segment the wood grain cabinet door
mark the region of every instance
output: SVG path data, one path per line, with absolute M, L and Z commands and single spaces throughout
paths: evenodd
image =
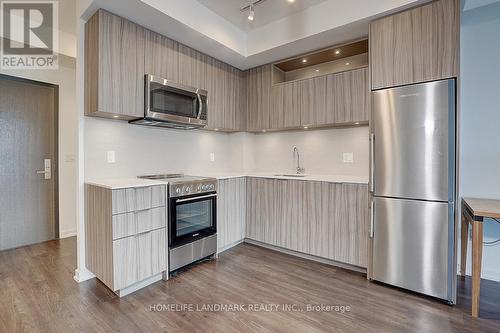
M 218 249 L 222 250 L 231 245 L 244 239 L 245 235 L 246 205 L 246 181 L 245 177 L 218 180 L 217 203 L 217 227 Z
M 179 44 L 175 41 L 154 32 L 146 30 L 145 36 L 145 74 L 149 74 L 177 82 L 179 79 L 179 68 L 178 64 L 179 60 Z
M 144 88 L 145 60 L 144 55 L 146 30 L 132 22 L 111 14 L 103 10 L 99 10 L 86 24 L 85 71 L 85 85 L 86 102 L 85 111 L 86 115 L 95 115 L 105 117 L 120 116 L 124 119 L 129 119 L 142 117 L 144 113 Z
M 439 0 L 426 5 L 373 21 L 370 25 L 370 46 L 371 86 L 372 90 L 402 85 L 454 77 L 458 76 L 458 72 L 460 9 L 460 2 L 456 0 Z
M 248 70 L 245 74 L 247 89 L 247 106 L 246 110 L 247 114 L 247 130 L 253 132 L 261 131 L 270 128 L 270 107 L 271 85 L 271 65 L 266 65 Z
M 326 91 L 327 87 L 326 80 L 326 76 L 322 76 L 299 81 L 300 89 L 300 126 L 317 125 L 322 125 L 327 124 L 326 109 Z
M 326 80 L 326 113 L 325 118 L 327 124 L 340 124 L 358 122 L 364 122 L 368 121 L 369 109 L 368 71 L 367 67 L 355 70 L 339 73 L 327 75 Z

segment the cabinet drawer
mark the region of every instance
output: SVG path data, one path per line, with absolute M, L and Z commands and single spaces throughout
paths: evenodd
M 118 214 L 132 212 L 163 206 L 165 206 L 166 200 L 165 185 L 157 185 L 153 186 L 141 187 L 136 188 L 118 189 L 112 191 L 112 214 Z
M 129 212 L 134 211 L 136 208 L 135 189 L 131 188 L 125 189 L 112 190 L 112 214 L 117 214 Z
M 166 252 L 166 228 L 162 228 L 153 231 L 147 232 L 113 241 L 113 257 L 114 291 L 122 289 L 166 270 L 167 265 Z
M 134 212 L 113 215 L 112 220 L 113 236 L 113 240 L 138 234 L 161 228 L 166 226 L 166 207 L 158 207 Z
M 136 232 L 136 224 L 135 219 L 136 221 L 135 212 L 130 212 L 132 213 L 127 213 L 115 215 L 112 216 L 112 228 L 113 240 L 134 235 Z
M 165 227 L 166 223 L 166 211 L 165 207 L 158 207 L 152 209 L 136 212 L 136 233 L 141 233 L 163 227 Z

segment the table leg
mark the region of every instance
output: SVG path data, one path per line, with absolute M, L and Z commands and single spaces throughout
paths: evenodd
M 472 273 L 472 316 L 477 318 L 479 314 L 480 292 L 481 269 L 482 257 L 483 235 L 483 221 L 472 221 L 472 232 Z
M 460 272 L 461 276 L 466 276 L 466 264 L 467 258 L 468 238 L 469 226 L 469 222 L 465 214 L 462 214 L 461 227 L 461 268 Z

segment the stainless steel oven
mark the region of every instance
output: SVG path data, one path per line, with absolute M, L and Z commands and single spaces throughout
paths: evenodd
M 217 196 L 215 192 L 201 195 L 192 195 L 180 197 L 175 197 L 170 199 L 170 215 L 169 248 L 175 248 L 208 236 L 214 235 L 217 232 L 216 227 L 217 214 L 216 216 L 216 200 Z
M 208 92 L 202 89 L 187 86 L 159 77 L 148 74 L 145 77 L 145 91 L 144 100 L 145 109 L 143 118 L 132 120 L 129 123 L 143 125 L 184 129 L 193 129 L 203 127 L 207 125 L 207 102 Z
M 217 250 L 217 180 L 212 178 L 186 177 L 169 181 L 169 204 L 169 235 L 168 239 L 169 255 L 169 271 L 173 271 L 204 258 L 209 257 L 215 254 Z

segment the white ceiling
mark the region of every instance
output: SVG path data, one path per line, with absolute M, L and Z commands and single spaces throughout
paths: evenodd
M 196 0 L 210 10 L 243 30 L 248 31 L 266 25 L 270 23 L 292 15 L 327 0 L 296 0 L 291 3 L 287 0 L 265 0 L 254 7 L 255 11 L 255 19 L 251 21 L 247 19 L 248 11 L 242 12 L 241 9 L 242 8 L 256 1 L 257 0 Z
M 204 53 L 234 66 L 242 70 L 367 36 L 369 22 L 376 18 L 429 1 L 430 0 L 295 0 L 295 4 L 289 5 L 287 0 L 267 0 L 256 8 L 256 21 L 260 14 L 260 25 L 248 30 L 230 21 L 240 18 L 246 19 L 246 15 L 238 10 L 245 5 L 247 0 L 90 0 L 79 0 L 78 15 L 85 21 L 98 9 L 102 8 L 182 43 Z

